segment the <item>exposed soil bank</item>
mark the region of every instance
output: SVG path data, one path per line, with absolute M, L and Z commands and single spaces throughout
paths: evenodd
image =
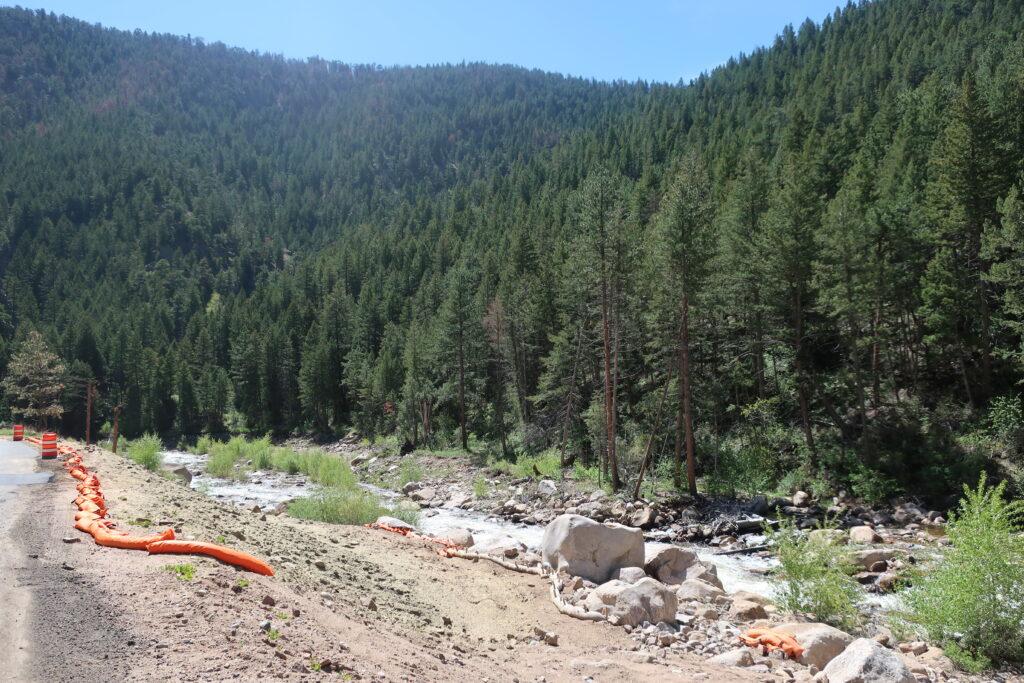
M 252 512 L 219 502 L 107 452 L 93 451 L 85 454 L 86 463 L 100 477 L 114 517 L 138 534 L 149 525 L 172 524 L 182 537 L 225 542 L 268 559 L 279 571 L 273 579 L 242 573 L 208 558 L 171 558 L 97 547 L 71 528 L 73 482 L 60 471 L 52 482 L 25 488 L 32 497 L 4 497 L 7 512 L 16 503 L 22 512 L 3 532 L 8 564 L 2 565 L 5 587 L 14 584 L 30 604 L 16 629 L 30 646 L 11 680 L 317 680 L 326 677 L 384 680 L 582 680 L 751 680 L 755 674 L 714 667 L 698 656 L 669 653 L 652 661 L 621 629 L 572 619 L 558 613 L 547 597 L 547 584 L 538 578 L 509 572 L 488 563 L 441 558 L 428 548 L 401 537 L 357 527 L 333 526 Z M 171 562 L 189 562 L 197 568 L 194 580 L 183 581 L 164 568 Z M 560 635 L 557 648 L 539 643 L 533 635 L 535 627 Z

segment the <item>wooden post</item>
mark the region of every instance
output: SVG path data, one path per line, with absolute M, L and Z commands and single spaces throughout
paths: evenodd
M 94 380 L 89 380 L 86 390 L 86 412 L 85 435 L 85 441 L 87 447 L 91 442 L 91 427 L 92 407 L 95 388 Z
M 117 405 L 114 409 L 114 418 L 112 432 L 112 450 L 116 455 L 119 435 L 119 419 L 123 405 Z

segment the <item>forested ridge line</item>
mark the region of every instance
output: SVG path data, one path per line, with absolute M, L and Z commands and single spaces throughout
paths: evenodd
M 4 360 L 35 327 L 68 363 L 65 430 L 82 430 L 84 380 L 100 385 L 97 428 L 120 406 L 122 430 L 184 435 L 231 430 L 394 433 L 423 445 L 470 445 L 508 457 L 554 448 L 567 466 L 598 467 L 613 481 L 631 481 L 648 451 L 656 471 L 682 485 L 700 475 L 711 492 L 845 486 L 861 497 L 945 494 L 986 466 L 1015 479 L 1024 435 L 1021 399 L 1024 305 L 1024 212 L 1020 197 L 1024 154 L 1024 2 L 880 1 L 840 8 L 822 23 L 783 28 L 773 45 L 736 58 L 689 84 L 605 83 L 483 64 L 389 69 L 259 55 L 186 38 L 111 31 L 70 19 L 16 9 L 0 9 L 0 262 L 4 264 L 1 321 Z

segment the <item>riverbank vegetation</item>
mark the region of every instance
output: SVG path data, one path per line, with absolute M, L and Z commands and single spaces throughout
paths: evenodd
M 297 499 L 288 504 L 287 511 L 291 516 L 338 524 L 365 524 L 375 521 L 379 516 L 388 515 L 413 523 L 419 518 L 416 509 L 384 505 L 376 495 L 361 488 L 348 462 L 342 457 L 316 449 L 297 449 L 273 445 L 268 437 L 253 439 L 237 436 L 223 442 L 207 437 L 201 437 L 192 448 L 192 452 L 208 455 L 204 471 L 211 476 L 246 481 L 253 472 L 273 470 L 290 474 L 300 474 L 318 487 L 310 496 Z

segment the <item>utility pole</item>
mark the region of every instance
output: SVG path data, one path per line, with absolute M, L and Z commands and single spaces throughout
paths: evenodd
M 95 380 L 89 379 L 86 390 L 86 411 L 85 434 L 85 438 L 86 446 L 90 445 L 91 441 L 91 430 L 92 408 L 95 391 Z

